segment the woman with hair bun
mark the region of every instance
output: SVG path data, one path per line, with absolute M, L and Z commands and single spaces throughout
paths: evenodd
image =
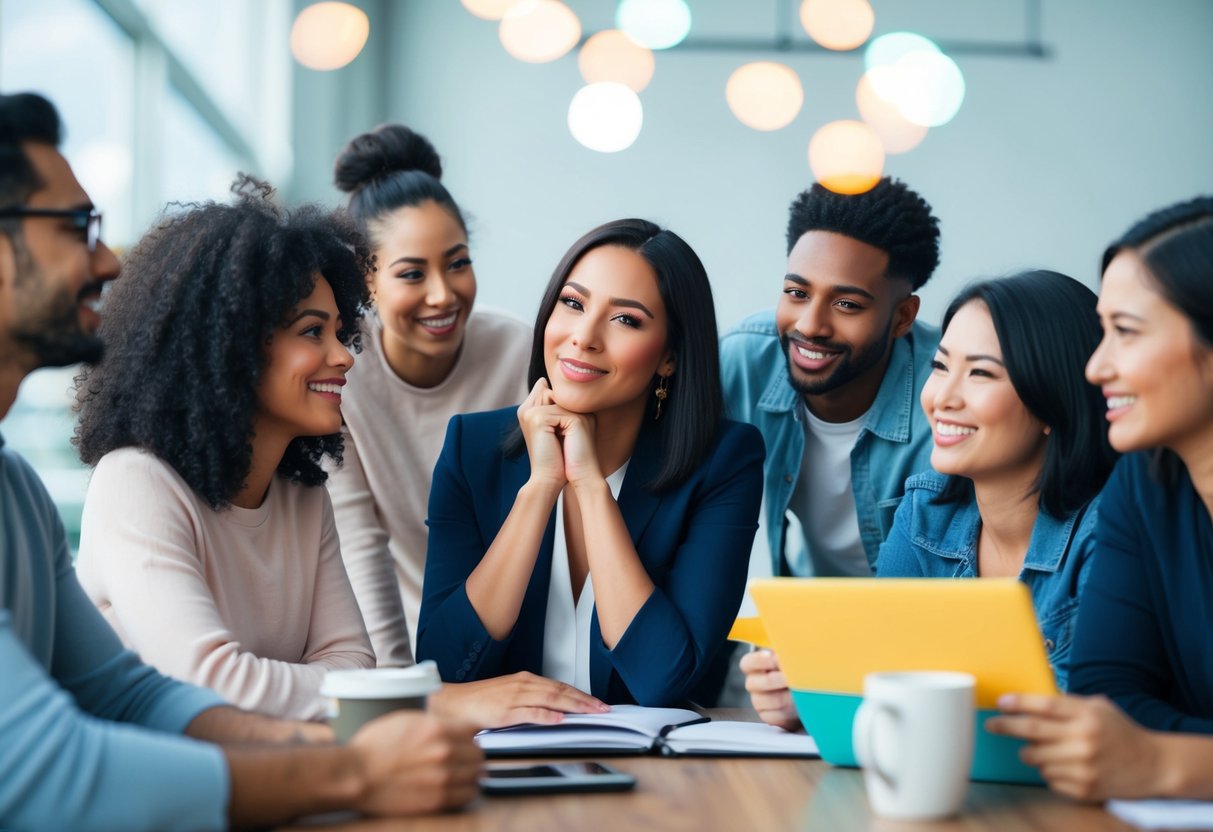
M 350 194 L 349 211 L 370 244 L 377 264 L 368 279 L 374 310 L 362 322 L 364 352 L 343 393 L 344 462 L 331 470 L 329 485 L 346 566 L 380 666 L 401 666 L 413 663 L 411 638 L 416 632 L 428 540 L 426 517 L 431 477 L 450 417 L 459 413 L 499 408 L 525 399 L 531 332 L 527 323 L 496 312 L 472 311 L 477 288 L 463 213 L 440 180 L 443 168 L 431 142 L 403 125 L 387 124 L 353 138 L 336 160 L 336 186 Z M 594 712 L 600 704 L 588 695 L 528 672 L 486 681 L 448 686 L 430 701 L 437 712 L 491 726 L 527 721 L 557 721 L 564 712 Z
M 364 320 L 362 332 L 366 353 L 350 376 L 343 403 L 345 450 L 343 467 L 333 470 L 330 485 L 346 566 L 381 666 L 411 665 L 427 543 L 426 513 L 432 473 L 450 416 L 457 413 L 498 408 L 524 399 L 530 331 L 524 322 L 495 312 L 473 311 L 477 285 L 463 213 L 441 181 L 442 169 L 438 155 L 429 140 L 400 124 L 386 124 L 353 138 L 336 159 L 335 182 L 349 197 L 349 212 L 368 240 L 377 262 L 369 280 L 374 312 Z

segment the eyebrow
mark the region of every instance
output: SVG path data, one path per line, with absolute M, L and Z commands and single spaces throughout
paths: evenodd
M 1004 361 L 994 356 L 983 354 L 970 354 L 965 356 L 966 360 L 971 362 L 976 361 L 989 361 L 1005 367 Z M 940 344 L 936 349 L 945 356 L 950 357 L 949 351 Z
M 324 321 L 328 321 L 331 317 L 329 313 L 323 310 L 313 309 L 305 309 L 300 311 L 293 317 L 284 324 L 284 327 L 290 327 L 302 319 L 309 316 L 317 317 Z
M 393 266 L 399 263 L 407 263 L 415 265 L 424 265 L 428 262 L 426 258 L 405 256 L 402 256 L 393 261 L 389 266 Z M 464 243 L 458 243 L 442 253 L 442 259 L 450 257 L 462 249 L 466 250 L 469 247 Z
M 858 286 L 844 284 L 830 285 L 829 290 L 832 295 L 857 295 L 872 301 L 877 300 L 876 296 L 870 292 Z M 811 285 L 809 281 L 801 276 L 793 273 L 789 273 L 785 275 L 785 280 L 795 283 L 801 286 L 807 287 Z
M 1112 313 L 1107 317 L 1114 322 L 1120 319 L 1128 318 L 1134 321 L 1145 323 L 1146 318 L 1126 312 L 1118 311 Z
M 639 301 L 625 298 L 611 297 L 608 302 L 614 306 L 637 309 L 645 313 L 650 319 L 654 319 L 654 315 L 644 304 Z M 574 289 L 588 298 L 593 294 L 585 287 L 573 281 L 567 281 L 565 285 Z

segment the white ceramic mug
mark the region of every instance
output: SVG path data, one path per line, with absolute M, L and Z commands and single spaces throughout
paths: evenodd
M 854 752 L 863 769 L 871 810 L 880 817 L 897 820 L 918 820 L 946 817 L 958 813 L 964 801 L 973 757 L 975 722 L 975 679 L 971 674 L 937 671 L 872 673 L 864 678 L 864 700 L 856 714 L 853 729 Z

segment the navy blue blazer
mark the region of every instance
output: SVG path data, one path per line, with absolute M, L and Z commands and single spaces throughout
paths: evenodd
M 591 626 L 590 693 L 610 703 L 672 704 L 685 699 L 724 642 L 741 603 L 760 506 L 764 452 L 761 434 L 751 425 L 725 420 L 706 460 L 684 483 L 657 495 L 644 488 L 659 464 L 657 430 L 642 427 L 617 502 L 638 554 L 655 588 L 612 651 L 604 646 L 595 612 Z M 517 423 L 516 406 L 500 410 L 452 417 L 434 474 L 429 505 L 429 539 L 417 639 L 417 659 L 435 659 L 444 681 L 473 681 L 521 671 L 542 672 L 544 633 L 554 537 L 555 512 L 549 520 L 514 630 L 499 642 L 489 636 L 468 599 L 464 583 L 495 539 L 531 469 L 526 453 L 507 459 L 501 448 L 503 439 Z

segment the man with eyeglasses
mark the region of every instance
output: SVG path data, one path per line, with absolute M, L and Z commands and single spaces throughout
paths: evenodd
M 328 726 L 277 720 L 227 707 L 214 693 L 163 677 L 125 649 L 77 584 L 61 522 L 48 493 L 31 468 L 0 439 L 0 829 L 211 829 L 271 825 L 303 814 L 348 809 L 379 815 L 405 815 L 462 805 L 474 796 L 481 755 L 472 741 L 472 729 L 446 724 L 430 716 L 401 712 L 374 721 L 345 745 L 332 744 Z M 119 276 L 119 262 L 100 239 L 100 218 L 58 149 L 61 125 L 53 106 L 39 95 L 0 95 L 0 418 L 7 413 L 25 376 L 39 368 L 100 359 L 98 303 L 104 283 Z

